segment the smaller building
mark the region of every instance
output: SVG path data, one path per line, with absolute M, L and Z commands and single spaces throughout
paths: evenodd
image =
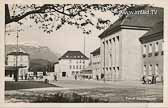
M 92 68 L 93 72 L 93 79 L 97 79 L 95 80 L 101 79 L 101 62 L 100 58 L 101 60 L 100 53 L 100 47 L 98 48 L 92 52 L 90 54 L 90 64 Z
M 6 72 L 10 70 L 13 69 L 11 70 L 15 69 L 14 70 L 18 69 L 18 78 L 21 79 L 25 79 L 26 74 L 27 75 L 29 67 L 29 54 L 24 52 L 24 51 L 20 49 L 18 52 L 14 51 L 15 52 L 11 52 L 7 54 L 7 59 Z M 13 73 L 14 76 L 14 72 L 17 72 L 15 71 L 10 71 L 11 72 L 10 75 L 11 77 Z M 10 69 L 9 68 L 10 66 Z
M 163 21 L 159 21 L 161 22 L 157 22 L 149 31 L 140 38 L 140 42 L 142 43 L 142 71 L 143 69 L 142 75 L 145 76 L 154 76 L 152 75 L 156 76 L 156 81 L 161 81 L 162 83 L 163 79 Z
M 79 51 L 67 51 L 64 55 L 59 58 L 59 62 L 55 63 L 54 69 L 55 71 L 55 73 L 57 76 L 58 81 L 60 79 L 75 79 L 79 77 L 80 77 L 80 71 L 84 69 L 86 68 L 84 67 L 87 67 L 89 62 L 89 58 L 84 55 L 84 54 Z
M 80 71 L 80 79 L 85 80 L 89 80 L 93 79 L 93 77 L 94 73 L 93 75 L 93 70 L 92 66 L 88 66 L 88 67 Z

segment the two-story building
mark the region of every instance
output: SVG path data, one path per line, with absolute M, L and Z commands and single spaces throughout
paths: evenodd
M 100 47 L 98 48 L 92 52 L 90 54 L 90 64 L 92 68 L 93 72 L 93 79 L 101 79 L 101 73 L 102 75 L 101 71 L 102 73 L 101 68 L 101 62 L 100 57 L 101 59 L 100 54 Z
M 11 70 L 12 68 L 15 69 L 13 68 L 18 68 L 18 79 L 25 79 L 25 75 L 28 73 L 29 65 L 29 54 L 20 49 L 18 52 L 14 51 L 15 52 L 11 52 L 7 54 L 7 61 L 6 70 Z M 12 76 L 11 72 L 10 75 L 12 77 L 14 77 L 14 72 Z
M 149 11 L 154 10 L 157 12 L 154 14 L 149 13 L 147 14 L 126 14 L 121 17 L 116 21 L 108 28 L 101 34 L 100 33 L 99 37 L 101 40 L 100 54 L 101 56 L 101 70 L 104 74 L 104 79 L 107 80 L 140 80 L 141 78 L 141 74 L 142 70 L 141 66 L 142 62 L 141 49 L 141 44 L 139 40 L 139 38 L 143 36 L 146 32 L 148 32 L 153 25 L 157 22 L 161 20 L 163 20 L 163 8 L 154 7 L 148 6 L 144 6 L 142 7 L 137 7 L 128 9 L 129 11 L 133 11 L 134 12 L 140 10 L 147 10 Z
M 59 63 L 58 61 L 55 65 L 55 74 L 56 74 L 58 79 L 75 79 L 75 77 L 79 77 L 80 75 L 80 71 L 84 69 L 88 66 L 89 60 L 89 58 L 84 55 L 84 54 L 79 51 L 67 51 L 64 55 L 59 58 Z
M 142 54 L 141 58 L 142 56 L 142 73 L 143 71 L 142 75 L 148 76 L 152 76 L 153 75 L 157 76 L 156 81 L 163 81 L 163 21 L 159 21 L 161 22 L 157 22 L 149 31 L 150 32 L 148 32 L 141 37 L 140 36 L 140 41 L 142 45 L 141 44 L 142 49 L 142 53 L 140 54 Z

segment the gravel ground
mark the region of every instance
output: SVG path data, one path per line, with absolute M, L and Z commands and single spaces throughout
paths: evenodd
M 151 102 L 158 103 L 163 102 L 163 88 L 162 84 L 152 85 L 143 85 L 139 83 L 135 85 L 134 83 L 132 84 L 125 85 L 124 83 L 118 83 L 112 84 L 106 83 L 108 84 L 93 82 L 83 81 L 79 82 L 69 81 L 58 81 L 60 82 L 55 82 L 55 85 L 61 85 L 64 87 L 62 88 L 56 87 L 38 88 L 28 89 L 10 90 L 6 90 L 5 93 L 5 102 L 10 103 L 16 103 L 21 102 L 34 103 L 38 102 L 39 103 L 49 102 L 53 103 L 63 103 L 68 102 L 72 103 L 77 102 L 94 102 L 117 103 L 124 102 L 128 103 L 132 102 L 137 103 L 145 102 L 146 103 Z

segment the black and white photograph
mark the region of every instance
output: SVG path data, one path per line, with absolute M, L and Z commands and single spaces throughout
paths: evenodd
M 107 4 L 99 3 L 95 4 L 77 3 L 66 3 L 62 4 L 42 3 L 36 4 L 38 3 L 5 3 L 4 6 L 5 10 L 4 23 L 4 75 L 4 103 L 72 103 L 158 103 L 162 104 L 164 101 L 164 83 L 165 85 L 164 60 L 165 51 L 164 44 L 164 11 L 165 11 L 164 7 L 152 3 L 150 4 L 134 4 L 136 3 L 125 4 L 121 3 L 117 4 Z

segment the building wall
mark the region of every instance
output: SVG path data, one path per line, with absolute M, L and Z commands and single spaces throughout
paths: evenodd
M 146 76 L 154 74 L 154 75 L 158 75 L 158 76 L 157 80 L 160 81 L 164 80 L 163 79 L 163 54 L 162 56 L 163 48 L 163 39 L 155 41 L 154 41 L 142 44 L 141 49 L 142 53 L 141 53 L 142 55 L 141 56 L 143 61 L 142 65 L 141 69 L 142 67 L 142 75 L 146 75 Z M 149 48 L 151 43 L 152 45 L 152 51 L 150 54 Z M 157 47 L 159 48 L 156 48 L 156 42 L 158 42 L 158 46 Z M 150 70 L 150 64 L 152 68 Z M 155 65 L 158 65 L 158 69 L 156 68 L 157 66 Z M 146 47 L 143 46 L 145 45 Z
M 29 67 L 29 56 L 25 55 L 21 55 L 17 56 L 17 65 L 19 66 L 23 65 L 21 66 L 25 66 Z M 7 62 L 8 66 L 16 66 L 16 56 L 14 55 L 8 55 Z
M 141 44 L 139 40 L 140 37 L 144 35 L 147 31 L 145 30 L 137 30 L 127 29 L 123 29 L 122 32 L 121 43 L 122 41 L 121 46 L 121 58 L 122 66 L 121 70 L 122 74 L 121 79 L 124 80 L 140 80 L 141 76 L 141 71 L 142 73 L 141 66 L 142 62 L 141 55 Z
M 27 66 L 23 68 L 19 68 L 19 74 L 18 72 L 19 78 L 20 79 L 22 79 L 21 77 L 23 76 L 23 80 L 24 78 L 26 73 L 28 73 L 29 65 L 29 56 L 27 55 L 18 55 L 17 58 L 17 66 Z M 8 55 L 7 60 L 7 65 L 10 66 L 16 66 L 16 55 Z
M 91 53 L 91 59 L 90 57 L 91 61 L 91 66 L 93 70 L 93 79 L 96 79 L 97 74 L 99 78 L 100 80 L 101 74 L 101 66 L 100 62 L 101 64 L 100 58 L 100 54 L 98 55 L 93 56 Z
M 127 29 L 123 29 L 109 36 L 102 39 L 101 40 L 101 63 L 102 73 L 106 72 L 105 73 L 105 80 L 138 80 L 140 79 L 141 71 L 141 45 L 139 41 L 139 38 L 148 31 L 144 30 L 139 30 Z M 104 43 L 105 45 L 105 51 L 104 50 Z M 104 68 L 104 64 L 105 63 L 105 71 Z M 104 62 L 104 58 L 105 58 L 105 62 Z M 104 52 L 105 53 L 105 57 L 104 54 Z
M 79 76 L 81 70 L 88 66 L 88 60 L 78 59 L 61 59 L 59 62 L 59 64 L 55 64 L 55 72 L 58 72 L 57 77 L 58 75 L 58 79 L 75 79 L 75 75 Z M 63 76 L 63 72 L 66 72 L 66 76 Z
M 105 80 L 119 80 L 120 78 L 120 73 L 121 61 L 120 57 L 121 58 L 120 48 L 121 44 L 120 37 L 121 39 L 121 31 L 120 31 L 118 32 L 117 32 L 109 36 L 104 38 L 105 39 L 101 39 L 101 51 L 100 49 L 101 57 L 101 64 L 102 74 L 106 73 L 105 74 Z M 105 53 L 105 57 L 104 55 Z M 105 63 L 104 61 L 105 59 Z

